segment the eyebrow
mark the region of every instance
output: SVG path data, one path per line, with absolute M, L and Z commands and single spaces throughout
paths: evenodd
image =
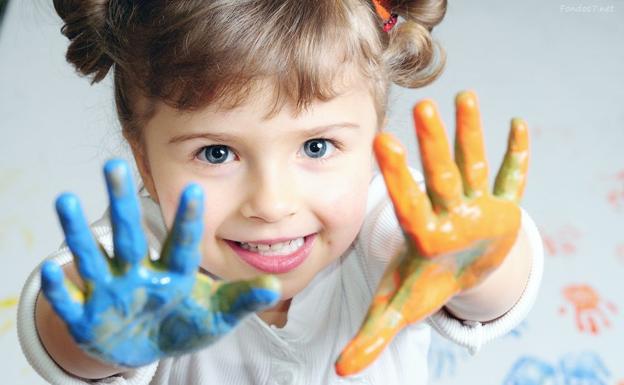
M 223 132 L 204 132 L 200 133 L 194 133 L 175 136 L 168 141 L 172 144 L 198 138 L 211 139 L 218 142 L 230 142 L 234 141 L 239 137 Z M 299 131 L 299 133 L 311 136 L 319 135 L 328 131 L 342 128 L 357 129 L 361 126 L 348 122 L 334 124 L 321 126 Z

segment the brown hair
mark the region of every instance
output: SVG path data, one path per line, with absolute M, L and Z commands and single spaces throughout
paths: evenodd
M 376 103 L 378 124 L 384 120 L 390 81 L 407 88 L 421 87 L 433 81 L 442 71 L 445 60 L 444 52 L 432 39 L 430 32 L 442 19 L 446 10 L 446 0 L 391 0 L 392 10 L 404 19 L 388 33 L 382 31 L 383 20 L 377 15 L 371 0 L 178 0 L 129 1 L 125 0 L 54 0 L 55 9 L 65 23 L 61 31 L 70 41 L 66 57 L 80 74 L 92 77 L 92 84 L 101 81 L 113 67 L 116 108 L 125 138 L 133 145 L 141 143 L 141 128 L 153 114 L 155 101 L 161 101 L 180 110 L 192 110 L 214 103 L 225 109 L 240 105 L 261 79 L 271 78 L 275 87 L 275 102 L 269 116 L 279 110 L 285 101 L 292 102 L 299 112 L 316 99 L 324 102 L 336 95 L 334 80 L 350 65 L 371 80 L 371 91 Z

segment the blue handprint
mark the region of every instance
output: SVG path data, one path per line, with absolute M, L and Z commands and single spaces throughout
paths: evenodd
M 126 162 L 112 159 L 104 167 L 109 197 L 113 237 L 114 255 L 109 257 L 96 241 L 90 231 L 77 198 L 71 194 L 63 194 L 57 199 L 56 208 L 69 247 L 73 254 L 77 269 L 84 283 L 84 291 L 65 279 L 59 265 L 47 260 L 41 268 L 42 291 L 55 311 L 64 321 L 74 339 L 84 351 L 105 362 L 130 367 L 145 365 L 166 356 L 186 353 L 209 345 L 236 326 L 244 315 L 272 306 L 280 297 L 280 283 L 274 276 L 262 276 L 248 281 L 228 282 L 215 281 L 197 271 L 200 259 L 199 244 L 203 230 L 203 192 L 197 184 L 189 184 L 182 193 L 173 226 L 165 242 L 159 260 L 149 260 L 146 238 L 141 226 L 141 215 L 135 189 Z
M 467 350 L 443 337 L 436 333 L 432 333 L 431 338 L 431 342 L 428 354 L 428 368 L 433 380 L 437 380 L 447 376 L 455 376 L 457 369 L 459 359 L 464 360 L 469 357 Z
M 552 365 L 537 358 L 533 357 L 521 357 L 513 366 L 504 382 L 505 385 L 539 385 L 550 384 L 577 385 L 606 385 L 611 374 L 604 364 L 599 355 L 593 352 L 582 352 L 580 353 L 569 353 L 560 358 L 558 365 Z
M 525 356 L 516 361 L 503 383 L 505 385 L 537 385 L 556 384 L 556 372 L 554 367 L 538 358 L 527 356 Z
M 570 353 L 563 356 L 560 360 L 559 365 L 565 381 L 565 385 L 606 385 L 609 377 L 610 373 L 598 355 L 592 352 L 583 352 L 579 353 Z
M 506 334 L 505 337 L 511 337 L 522 338 L 526 333 L 528 329 L 528 324 L 526 320 L 524 320 L 518 325 Z

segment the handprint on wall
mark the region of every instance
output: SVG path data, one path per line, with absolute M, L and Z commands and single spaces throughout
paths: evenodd
M 562 295 L 573 307 L 575 320 L 577 327 L 580 332 L 588 332 L 596 336 L 602 327 L 611 327 L 611 323 L 607 314 L 617 314 L 617 307 L 612 303 L 601 299 L 597 291 L 587 284 L 580 284 L 576 285 L 571 285 L 564 287 Z M 566 306 L 560 307 L 560 314 L 565 315 L 567 312 Z
M 611 206 L 616 210 L 620 210 L 624 208 L 624 169 L 618 172 L 612 179 L 614 179 L 616 183 L 616 186 L 610 189 L 607 194 L 607 200 L 610 206 Z
M 428 355 L 428 363 L 429 371 L 432 380 L 440 379 L 444 377 L 450 377 L 455 376 L 459 361 L 463 361 L 469 357 L 467 350 L 454 343 L 453 343 L 436 333 L 431 333 L 431 342 Z
M 535 385 L 556 384 L 556 371 L 554 366 L 536 357 L 524 356 L 517 360 L 514 364 L 503 382 L 504 385 Z
M 595 352 L 582 352 L 580 353 L 571 353 L 567 354 L 560 359 L 559 368 L 563 377 L 564 385 L 575 385 L 579 384 L 586 385 L 607 385 L 607 380 L 609 379 L 610 373 L 601 359 Z
M 624 243 L 619 243 L 621 244 L 616 245 L 615 250 L 615 255 L 617 259 L 620 263 L 624 264 Z
M 540 232 L 542 236 L 545 251 L 548 256 L 568 256 L 576 253 L 577 249 L 577 244 L 582 235 L 581 231 L 573 225 L 566 225 L 554 231 L 543 230 L 542 228 Z
M 503 381 L 503 385 L 608 385 L 608 381 L 611 375 L 609 371 L 599 355 L 594 352 L 587 351 L 578 353 L 570 353 L 566 354 L 560 358 L 558 364 L 554 365 L 538 357 L 526 356 L 520 357 L 514 364 Z
M 528 324 L 526 320 L 524 320 L 518 325 L 514 328 L 508 333 L 504 336 L 507 337 L 522 338 L 527 331 L 528 329 Z
M 430 377 L 432 383 L 446 377 L 453 377 L 457 374 L 459 363 L 469 358 L 470 356 L 467 350 L 443 337 L 436 333 L 431 333 L 431 342 L 428 355 L 428 365 Z M 528 329 L 528 321 L 524 321 L 517 326 L 504 336 L 504 338 L 514 338 L 518 339 L 523 337 L 526 333 Z

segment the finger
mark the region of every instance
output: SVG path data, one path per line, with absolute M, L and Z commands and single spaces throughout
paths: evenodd
M 529 139 L 528 128 L 526 122 L 518 117 L 511 120 L 511 128 L 509 136 L 507 149 L 503 163 L 497 175 L 494 188 L 494 195 L 514 202 L 519 203 L 523 195 L 525 187 L 529 162 Z
M 462 199 L 462 191 L 461 178 L 456 165 L 452 159 L 448 139 L 444 127 L 433 101 L 427 99 L 417 103 L 413 109 L 413 114 L 427 189 L 427 193 L 431 200 L 434 212 L 446 211 L 460 203 Z
M 63 272 L 57 263 L 50 261 L 46 261 L 42 264 L 41 271 L 41 276 L 42 292 L 56 313 L 69 325 L 79 322 L 83 314 L 83 308 L 82 304 L 73 298 L 66 285 L 70 281 L 65 281 Z M 72 286 L 73 297 L 79 300 L 84 295 L 74 286 Z
M 275 277 L 271 275 L 264 275 L 250 280 L 220 283 L 218 288 L 215 294 L 217 298 L 219 306 L 218 310 L 224 315 L 224 320 L 232 324 L 237 322 L 248 314 L 266 309 L 275 305 L 281 297 L 281 286 L 279 280 Z
M 204 198 L 202 188 L 196 184 L 190 184 L 182 192 L 173 226 L 163 248 L 163 252 L 160 260 L 158 261 L 163 267 L 182 274 L 189 274 L 197 270 L 200 260 L 200 247 L 199 247 L 203 232 L 203 208 Z
M 460 172 L 463 182 L 464 194 L 471 198 L 481 196 L 487 193 L 488 189 L 488 165 L 485 153 L 482 128 L 477 97 L 472 91 L 465 91 L 458 94 L 455 99 L 456 107 L 456 129 L 455 152 L 455 160 Z
M 361 329 L 353 339 L 346 346 L 336 361 L 335 366 L 336 373 L 340 376 L 345 376 L 355 374 L 359 372 L 371 364 L 383 351 L 392 340 L 395 335 L 406 325 L 401 314 L 394 312 L 390 309 L 387 309 L 379 318 L 374 319 L 374 322 L 370 324 L 370 330 Z
M 56 201 L 56 210 L 64 232 L 67 245 L 73 253 L 77 268 L 82 279 L 86 282 L 99 282 L 108 280 L 110 276 L 110 272 L 107 260 L 99 246 L 96 242 L 85 219 L 79 200 L 75 195 L 68 193 L 64 193 L 59 196 Z
M 345 376 L 359 372 L 371 363 L 383 350 L 404 324 L 401 314 L 387 312 L 389 303 L 396 294 L 401 282 L 400 270 L 399 266 L 403 259 L 399 257 L 392 260 L 386 269 L 374 296 L 364 321 L 357 334 L 342 351 L 335 364 L 335 368 L 338 375 Z
M 110 202 L 110 209 L 114 248 L 115 262 L 122 271 L 129 265 L 135 265 L 148 255 L 147 250 L 147 242 L 141 224 L 141 214 L 137 195 L 127 163 L 120 159 L 112 159 L 105 163 L 104 171 Z
M 412 177 L 408 167 L 405 150 L 399 141 L 394 138 L 391 133 L 381 133 L 376 136 L 373 144 L 376 157 L 399 222 L 404 232 L 411 237 L 414 242 L 419 243 L 418 237 L 423 234 L 422 229 L 426 228 L 435 218 L 429 199 Z

